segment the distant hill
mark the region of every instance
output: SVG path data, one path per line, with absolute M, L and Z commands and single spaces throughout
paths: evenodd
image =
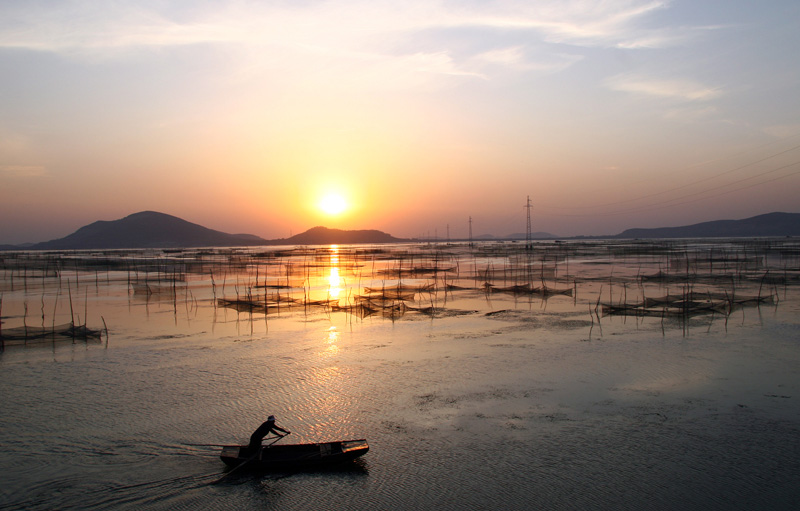
M 404 241 L 379 230 L 347 230 L 333 229 L 319 226 L 310 229 L 305 232 L 286 239 L 272 240 L 268 244 L 303 245 L 347 244 L 393 243 Z
M 739 220 L 722 220 L 705 222 L 686 226 L 657 228 L 640 228 L 628 229 L 614 237 L 621 238 L 700 238 L 723 237 L 769 237 L 800 236 L 800 214 L 776 212 Z
M 288 239 L 268 240 L 249 234 L 231 234 L 210 229 L 167 214 L 150 211 L 143 211 L 115 221 L 98 221 L 83 227 L 63 238 L 36 244 L 24 248 L 42 250 L 117 249 L 130 248 L 174 248 L 232 246 L 331 244 L 389 243 L 403 241 L 385 233 L 375 230 L 344 230 L 316 227 Z M 8 250 L 21 249 L 21 246 L 5 246 L 0 248 Z
M 157 248 L 259 245 L 267 243 L 267 240 L 248 234 L 230 234 L 210 229 L 167 214 L 150 211 L 144 211 L 113 221 L 98 221 L 83 227 L 63 238 L 36 244 L 30 248 L 52 250 L 77 249 Z
M 146 248 L 179 248 L 209 246 L 304 245 L 394 243 L 407 241 L 378 230 L 345 230 L 315 227 L 303 233 L 285 239 L 267 240 L 251 234 L 231 234 L 206 228 L 171 215 L 145 210 L 115 221 L 98 221 L 83 227 L 63 238 L 36 244 L 15 245 L 0 245 L 0 250 L 14 250 L 43 249 L 48 250 Z M 775 212 L 741 220 L 720 220 L 677 227 L 627 229 L 613 238 L 696 238 L 727 237 L 769 237 L 800 236 L 800 214 Z M 525 235 L 517 233 L 500 238 L 489 235 L 479 236 L 476 240 L 507 239 L 525 239 Z M 531 234 L 533 239 L 552 239 L 558 237 L 545 231 Z

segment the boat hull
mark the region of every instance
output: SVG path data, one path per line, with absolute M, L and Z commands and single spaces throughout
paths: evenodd
M 352 440 L 319 443 L 297 444 L 287 444 L 264 446 L 256 453 L 248 450 L 246 446 L 224 446 L 220 458 L 227 465 L 233 467 L 241 467 L 270 470 L 291 469 L 320 466 L 346 462 L 366 454 L 369 449 L 366 439 Z

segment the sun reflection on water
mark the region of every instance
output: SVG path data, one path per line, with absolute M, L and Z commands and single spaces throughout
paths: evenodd
M 330 271 L 328 279 L 329 283 L 329 289 L 328 294 L 331 299 L 338 299 L 342 291 L 342 280 L 339 271 L 339 249 L 338 245 L 331 245 L 330 250 Z
M 324 357 L 328 357 L 336 355 L 339 351 L 338 340 L 339 342 L 339 332 L 335 326 L 331 326 L 328 330 L 326 336 L 324 349 L 321 353 Z

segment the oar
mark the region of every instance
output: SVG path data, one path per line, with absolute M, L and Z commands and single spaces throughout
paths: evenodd
M 228 447 L 235 444 L 230 443 L 226 444 L 216 444 L 194 443 L 182 443 L 181 445 L 189 446 L 206 447 Z M 274 438 L 277 440 L 278 439 L 282 437 L 266 437 L 265 440 L 270 440 Z
M 234 472 L 251 461 L 257 458 L 260 453 L 260 448 L 255 454 L 238 465 L 234 468 L 217 479 L 207 484 L 216 484 L 220 482 Z
M 245 465 L 251 461 L 257 458 L 261 452 L 262 448 L 268 447 L 272 445 L 282 438 L 284 436 L 278 436 L 273 442 L 256 450 L 256 453 L 226 473 L 216 480 L 208 484 L 215 484 L 221 481 Z
M 292 432 L 288 432 L 284 435 L 278 435 L 276 439 L 272 442 L 266 446 L 263 447 L 268 447 L 272 445 L 287 435 L 291 433 Z

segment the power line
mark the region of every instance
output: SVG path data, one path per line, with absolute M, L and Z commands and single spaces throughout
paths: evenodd
M 704 194 L 716 189 L 711 189 L 698 192 L 673 199 L 640 207 L 605 213 L 592 213 L 593 216 L 611 216 L 634 213 L 643 212 L 686 204 L 717 197 L 744 190 L 800 174 L 800 170 L 764 181 L 744 186 L 712 195 L 701 197 L 680 202 L 674 202 L 686 198 Z M 753 179 L 800 164 L 800 160 L 793 163 L 774 169 L 756 176 L 752 176 L 735 182 L 726 184 L 716 188 L 717 190 L 746 181 Z M 567 216 L 576 217 L 585 216 L 588 214 L 559 214 L 549 216 Z
M 751 188 L 790 177 L 796 175 L 800 174 L 800 170 L 792 173 L 770 179 L 765 181 L 723 192 L 713 195 L 685 201 L 678 203 L 659 206 L 640 210 L 641 211 L 646 211 L 681 205 L 718 197 L 743 190 Z M 627 212 L 612 213 L 615 214 L 623 214 Z M 800 162 L 795 162 L 795 165 Z
M 793 147 L 776 153 L 763 158 L 711 176 L 669 189 L 629 199 L 594 205 L 580 206 L 572 206 L 568 207 L 555 205 L 544 205 L 545 207 L 555 209 L 589 209 L 620 205 L 638 201 L 662 195 L 686 188 L 715 179 L 720 177 L 752 166 L 793 151 L 800 149 L 800 144 Z M 754 176 L 743 179 L 745 180 L 750 179 L 768 174 L 776 170 L 774 170 Z M 722 185 L 720 188 L 741 182 L 741 180 L 726 185 Z M 671 200 L 679 200 L 687 196 L 682 196 Z M 577 216 L 575 215 L 563 215 L 566 216 Z M 794 163 L 787 166 L 791 166 L 797 163 Z

